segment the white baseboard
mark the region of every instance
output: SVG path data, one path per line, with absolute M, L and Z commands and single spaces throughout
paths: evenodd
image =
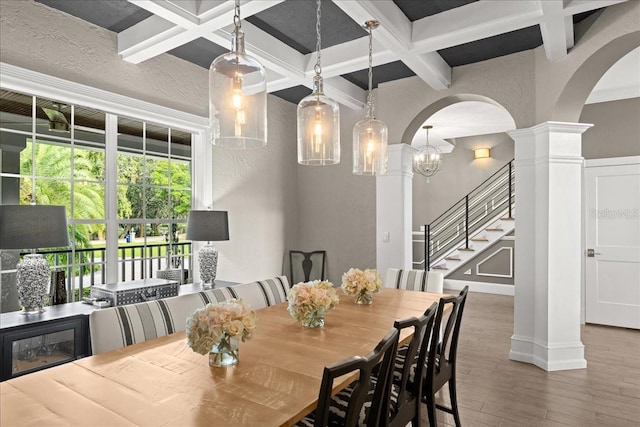
M 470 292 L 474 292 L 504 295 L 514 296 L 514 285 L 497 284 L 486 282 L 466 281 L 462 280 L 444 279 L 444 289 L 461 290 L 468 285 Z

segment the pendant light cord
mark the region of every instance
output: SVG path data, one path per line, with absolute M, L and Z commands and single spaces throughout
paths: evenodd
M 368 25 L 369 35 L 369 53 L 368 51 L 369 56 L 368 83 L 367 108 L 367 117 L 372 118 L 373 116 L 372 85 L 372 37 L 373 27 Z
M 321 72 L 321 34 L 320 30 L 321 12 L 321 0 L 317 0 L 316 26 L 316 33 L 317 39 L 316 48 L 317 60 L 314 69 L 316 76 L 320 76 Z
M 233 20 L 236 32 L 241 29 L 240 8 L 240 4 L 239 0 L 236 0 L 235 3 L 234 16 Z

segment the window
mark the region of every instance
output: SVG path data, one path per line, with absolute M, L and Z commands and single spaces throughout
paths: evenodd
M 150 277 L 159 269 L 178 265 L 190 272 L 191 248 L 184 240 L 186 219 L 191 206 L 191 133 L 159 125 L 118 117 L 117 146 L 107 146 L 108 137 L 105 124 L 108 115 L 98 110 L 0 89 L 0 204 L 26 204 L 31 203 L 66 206 L 72 249 L 42 249 L 55 269 L 66 271 L 69 300 L 78 300 L 82 294 L 87 295 L 92 285 L 107 283 L 107 269 L 117 268 L 119 281 Z M 15 282 L 15 267 L 19 259 L 18 252 L 4 251 L 0 268 L 0 281 Z M 110 187 L 116 192 L 117 220 L 107 221 L 106 195 Z M 119 265 L 107 265 L 109 251 L 118 252 Z M 117 159 L 117 166 L 108 167 L 107 159 L 112 151 Z M 107 238 L 109 226 L 118 227 L 117 237 Z

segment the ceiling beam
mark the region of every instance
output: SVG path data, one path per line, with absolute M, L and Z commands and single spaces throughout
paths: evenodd
M 567 55 L 569 46 L 567 44 L 567 32 L 573 33 L 573 19 L 567 20 L 563 13 L 563 0 L 541 0 L 540 5 L 542 16 L 540 24 L 540 29 L 543 41 L 543 44 L 548 61 L 554 61 Z
M 242 27 L 245 34 L 245 48 L 248 54 L 252 55 L 266 68 L 290 80 L 287 87 L 282 87 L 283 81 L 277 78 L 277 83 L 268 84 L 269 89 L 274 88 L 278 90 L 294 86 L 301 85 L 312 88 L 313 83 L 312 74 L 305 72 L 309 55 L 304 55 L 281 41 L 248 22 L 243 22 Z M 366 102 L 366 92 L 357 86 L 340 77 L 334 79 L 324 79 L 324 89 L 327 94 L 331 93 L 334 100 L 352 109 L 362 109 Z M 231 35 L 227 30 L 221 29 L 203 36 L 209 40 L 219 45 L 229 44 Z
M 414 22 L 412 32 L 413 53 L 426 52 L 431 52 L 516 30 L 538 24 L 539 20 L 542 15 L 539 6 L 539 2 L 526 0 L 516 1 L 487 0 L 471 3 L 464 6 L 445 11 L 436 15 L 423 18 Z
M 565 16 L 573 15 L 597 9 L 614 5 L 618 3 L 623 3 L 628 0 L 572 0 L 565 6 L 564 11 Z
M 412 34 L 412 24 L 398 7 L 392 2 L 376 2 L 369 0 L 354 1 L 350 0 L 334 0 L 335 3 L 357 23 L 363 23 L 371 18 L 379 21 L 380 25 L 375 33 L 375 39 L 391 51 L 410 68 L 418 76 L 434 89 L 439 90 L 447 88 L 451 82 L 451 69 L 437 52 L 425 52 L 419 55 L 412 51 L 413 45 L 411 38 Z
M 128 0 L 150 11 L 155 15 L 118 34 L 119 52 L 126 61 L 139 63 L 196 39 L 202 37 L 220 46 L 231 46 L 231 33 L 222 27 L 228 27 L 233 21 L 234 5 L 231 1 L 211 2 L 200 5 L 206 7 L 194 21 L 186 18 L 187 11 L 166 0 Z M 278 90 L 298 85 L 312 87 L 312 80 L 306 71 L 307 59 L 304 55 L 248 22 L 243 20 L 242 27 L 245 34 L 245 49 L 268 69 L 280 77 L 270 77 L 268 85 L 269 90 Z M 327 94 L 331 94 L 332 98 L 350 108 L 357 109 L 363 108 L 366 102 L 366 92 L 357 86 L 341 78 L 325 79 L 324 89 Z M 284 0 L 249 0 L 243 4 L 242 17 L 250 16 L 275 5 Z M 287 86 L 281 76 L 289 80 Z
M 209 32 L 217 30 L 231 24 L 234 16 L 234 3 L 229 1 L 209 2 L 205 5 L 210 7 L 195 18 L 195 22 L 185 18 L 186 11 L 175 3 L 164 0 L 127 0 L 155 14 L 118 34 L 118 52 L 123 60 L 134 63 L 139 63 L 166 52 L 200 37 Z M 242 17 L 251 16 L 271 7 L 284 0 L 248 0 L 243 3 Z

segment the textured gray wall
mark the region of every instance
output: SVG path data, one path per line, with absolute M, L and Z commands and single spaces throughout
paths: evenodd
M 579 122 L 595 124 L 583 134 L 582 152 L 585 159 L 607 158 L 640 155 L 640 97 L 623 100 L 585 105 Z

